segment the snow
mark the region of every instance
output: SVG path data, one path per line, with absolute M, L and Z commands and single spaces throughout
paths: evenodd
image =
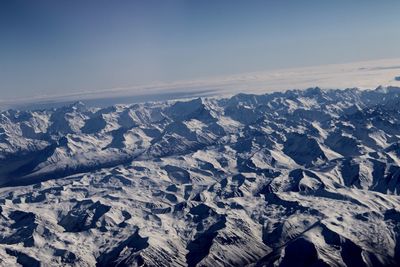
M 0 115 L 0 265 L 19 266 L 79 266 L 245 266 L 290 266 L 296 264 L 326 264 L 330 266 L 397 266 L 400 261 L 399 240 L 400 206 L 400 136 L 399 87 L 381 87 L 376 90 L 328 90 L 314 88 L 259 95 L 241 94 L 228 98 L 201 98 L 96 108 L 89 108 L 80 103 L 55 109 L 27 111 L 4 111 Z

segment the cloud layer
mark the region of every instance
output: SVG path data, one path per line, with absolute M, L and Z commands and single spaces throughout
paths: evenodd
M 170 99 L 201 96 L 222 96 L 240 93 L 263 93 L 293 89 L 303 89 L 317 86 L 323 88 L 350 88 L 357 87 L 362 89 L 375 88 L 381 85 L 386 86 L 400 86 L 400 80 L 394 79 L 400 75 L 400 59 L 385 59 L 372 61 L 318 66 L 239 74 L 234 75 L 187 81 L 179 81 L 171 83 L 159 83 L 121 88 L 115 88 L 99 90 L 83 90 L 79 93 L 39 96 L 27 99 L 17 99 L 0 102 L 0 106 L 10 107 L 40 103 L 55 103 L 75 101 L 99 101 L 105 104 L 112 104 Z

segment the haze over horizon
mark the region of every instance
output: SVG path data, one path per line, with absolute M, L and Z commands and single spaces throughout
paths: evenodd
M 7 99 L 76 93 L 86 90 L 99 90 L 160 82 L 169 82 L 285 68 L 353 62 L 385 58 L 398 58 L 400 44 L 398 12 L 400 5 L 399 1 L 338 1 L 332 2 L 311 0 L 306 2 L 292 1 L 254 1 L 250 6 L 243 1 L 120 1 L 116 2 L 102 1 L 0 1 L 0 30 L 2 34 L 0 45 L 0 90 L 3 100 Z

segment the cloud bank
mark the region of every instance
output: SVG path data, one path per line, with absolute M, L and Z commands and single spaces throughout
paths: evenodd
M 179 81 L 171 83 L 157 83 L 128 87 L 97 90 L 82 90 L 81 92 L 56 95 L 39 96 L 27 99 L 16 99 L 0 102 L 0 106 L 4 108 L 33 105 L 34 104 L 51 104 L 78 101 L 92 102 L 98 104 L 110 105 L 112 104 L 162 100 L 202 96 L 226 96 L 238 93 L 263 93 L 293 89 L 303 89 L 317 86 L 323 88 L 354 88 L 369 89 L 381 86 L 400 86 L 400 82 L 397 78 L 400 74 L 400 59 L 387 59 L 381 60 L 359 62 L 353 63 L 328 65 L 257 72 L 240 74 L 187 81 Z

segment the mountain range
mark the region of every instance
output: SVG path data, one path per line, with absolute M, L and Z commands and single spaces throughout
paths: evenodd
M 319 88 L 262 94 L 239 94 L 229 98 L 208 97 L 112 106 L 104 108 L 90 107 L 81 102 L 57 108 L 19 111 L 9 110 L 0 113 L 0 235 L 0 265 L 20 266 L 399 266 L 400 257 L 400 87 L 379 87 L 373 90 L 347 89 L 323 90 Z

